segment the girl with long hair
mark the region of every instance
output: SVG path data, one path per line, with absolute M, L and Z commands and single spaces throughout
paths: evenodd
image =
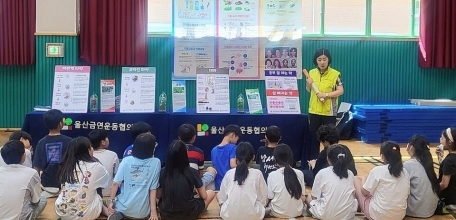
M 236 220 L 243 219 L 248 220 L 259 219 L 263 219 L 265 214 L 265 207 L 267 203 L 267 186 L 263 176 L 260 170 L 249 168 L 249 165 L 254 158 L 254 151 L 252 145 L 246 142 L 240 142 L 236 149 L 236 153 L 237 167 L 229 170 L 224 177 L 221 184 L 220 191 L 217 196 L 219 203 L 221 206 L 220 215 L 223 220 Z
M 206 209 L 215 196 L 215 192 L 211 190 L 206 190 L 199 175 L 198 171 L 190 167 L 187 152 L 187 147 L 185 143 L 179 140 L 174 140 L 169 147 L 167 157 L 167 162 L 160 177 L 160 187 L 157 196 L 160 199 L 158 205 L 162 219 L 175 219 L 190 220 L 197 219 L 200 214 Z M 195 187 L 198 193 L 198 198 L 194 198 L 194 191 Z
M 443 160 L 440 165 L 439 172 L 439 187 L 441 191 L 439 195 L 441 199 L 444 199 L 444 201 L 447 206 L 446 208 L 449 209 L 456 210 L 456 144 L 455 140 L 456 136 L 456 127 L 452 127 L 444 130 L 441 135 L 440 142 L 443 146 L 443 150 L 448 150 L 448 155 Z
M 355 198 L 354 175 L 348 168 L 348 163 L 346 146 L 339 144 L 335 144 L 328 147 L 327 159 L 329 166 L 319 171 L 315 177 L 315 180 L 312 189 L 311 196 L 307 196 L 306 203 L 309 207 L 309 211 L 314 218 L 323 219 L 354 219 L 358 205 Z
M 108 215 L 107 208 L 103 206 L 102 198 L 97 193 L 97 188 L 104 188 L 108 187 L 110 178 L 107 171 L 93 156 L 93 149 L 90 140 L 85 137 L 78 137 L 73 139 L 69 142 L 67 150 L 64 154 L 57 174 L 58 180 L 62 185 L 62 189 L 58 197 L 55 202 L 55 210 L 62 220 L 83 219 L 97 219 L 104 209 L 103 214 Z
M 268 189 L 268 197 L 270 201 L 267 211 L 272 216 L 282 218 L 294 218 L 302 215 L 302 212 L 304 208 L 303 200 L 301 199 L 305 194 L 305 190 L 304 177 L 302 171 L 292 168 L 291 165 L 293 162 L 293 154 L 290 147 L 285 144 L 279 144 L 274 150 L 273 154 L 275 162 L 279 168 L 269 174 L 267 181 Z
M 411 159 L 404 163 L 404 167 L 409 174 L 410 182 L 410 195 L 408 196 L 407 203 L 406 215 L 409 216 L 421 218 L 428 218 L 432 216 L 436 209 L 438 202 L 439 183 L 434 168 L 433 161 L 429 146 L 429 142 L 425 136 L 421 135 L 413 135 L 408 142 L 406 149 L 411 158 Z
M 385 141 L 380 148 L 380 156 L 385 165 L 374 167 L 370 172 L 367 178 L 361 177 L 355 177 L 354 180 L 356 192 L 355 192 L 360 208 L 368 219 L 403 219 L 406 213 L 407 204 L 407 200 L 410 190 L 410 183 L 408 171 L 404 169 L 399 146 L 396 142 L 390 141 Z

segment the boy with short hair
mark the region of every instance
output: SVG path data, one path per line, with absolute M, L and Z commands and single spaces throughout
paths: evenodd
M 65 135 L 62 135 L 60 132 L 63 127 L 63 113 L 59 110 L 55 109 L 51 109 L 44 114 L 43 119 L 46 126 L 49 131 L 49 134 L 42 138 L 37 144 L 35 151 L 34 150 L 33 166 L 40 175 L 41 172 L 41 183 L 45 190 L 47 192 L 58 195 L 58 192 L 61 186 L 58 181 L 57 172 L 63 155 L 66 151 L 68 143 L 73 139 Z
M 220 191 L 220 186 L 223 178 L 227 171 L 232 168 L 236 168 L 236 145 L 242 133 L 241 129 L 238 125 L 230 124 L 224 128 L 224 136 L 221 143 L 212 149 L 211 154 L 212 163 L 215 168 L 217 172 L 215 183 L 215 189 Z
M 102 196 L 110 196 L 111 192 L 111 187 L 115 174 L 117 171 L 119 163 L 118 157 L 116 153 L 107 149 L 109 146 L 109 140 L 107 132 L 104 130 L 92 130 L 88 135 L 88 137 L 91 142 L 93 149 L 94 149 L 93 156 L 99 160 L 101 164 L 105 167 L 108 172 L 110 179 L 108 187 L 102 190 Z
M 31 145 L 32 139 L 30 134 L 26 132 L 22 131 L 15 131 L 9 136 L 9 140 L 18 140 L 22 142 L 24 144 L 25 148 L 26 159 L 25 160 L 22 164 L 23 165 L 32 168 L 32 147 Z M 6 164 L 1 156 L 0 157 L 0 166 L 6 165 Z M 0 148 L 1 150 L 1 146 Z
M 208 185 L 214 181 L 216 174 L 216 170 L 212 167 L 208 167 L 206 170 L 207 172 L 204 171 L 204 152 L 199 148 L 193 145 L 195 141 L 196 137 L 196 131 L 195 127 L 190 124 L 184 124 L 179 127 L 178 131 L 178 135 L 179 139 L 185 143 L 187 147 L 187 153 L 189 161 L 190 167 L 191 167 L 199 171 L 201 179 L 202 179 L 203 185 L 207 188 Z
M 137 121 L 139 122 L 134 123 L 131 128 L 131 134 L 134 141 L 140 134 L 147 133 L 151 134 L 151 127 L 148 123 L 141 121 Z M 132 151 L 133 147 L 133 144 L 129 145 L 124 152 L 123 157 L 124 158 L 131 156 Z
M 256 163 L 260 165 L 260 169 L 263 174 L 264 179 L 267 180 L 268 176 L 272 171 L 277 170 L 276 163 L 274 159 L 274 151 L 278 144 L 282 136 L 280 128 L 274 125 L 273 125 L 267 128 L 265 135 L 265 146 L 262 146 L 258 149 L 256 157 Z
M 40 178 L 36 170 L 22 165 L 26 157 L 24 144 L 18 140 L 10 140 L 1 148 L 0 153 L 7 165 L 0 167 L 0 198 L 0 211 L 2 219 L 34 219 L 40 215 L 46 205 L 46 198 L 40 198 L 41 189 Z

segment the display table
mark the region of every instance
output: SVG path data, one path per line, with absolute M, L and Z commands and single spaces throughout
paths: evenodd
M 195 109 L 191 109 L 186 113 L 97 113 L 75 114 L 64 114 L 66 125 L 62 133 L 70 137 L 85 136 L 93 129 L 104 129 L 108 131 L 110 142 L 110 149 L 118 154 L 121 158 L 126 147 L 134 142 L 129 130 L 132 124 L 138 121 L 143 121 L 149 123 L 152 127 L 152 132 L 156 137 L 159 144 L 155 155 L 163 161 L 166 160 L 167 147 L 169 143 L 178 138 L 177 133 L 179 126 L 185 123 L 192 124 L 197 130 L 197 136 L 194 145 L 202 149 L 205 154 L 205 160 L 210 160 L 210 153 L 212 148 L 220 143 L 223 137 L 223 127 L 229 124 L 236 124 L 240 126 L 243 132 L 240 141 L 249 141 L 253 146 L 255 151 L 264 144 L 259 141 L 264 139 L 266 128 L 271 125 L 275 125 L 281 128 L 282 132 L 282 138 L 280 142 L 288 144 L 292 149 L 295 161 L 301 160 L 301 157 L 306 158 L 303 149 L 308 149 L 309 132 L 307 115 L 273 115 L 261 114 L 257 115 L 243 114 L 239 114 L 234 111 L 229 114 L 196 114 Z M 44 112 L 31 112 L 26 115 L 22 129 L 31 134 L 33 141 L 33 147 L 43 137 L 48 133 L 42 118 Z
M 158 142 L 158 146 L 155 152 L 156 157 L 161 159 L 166 157 L 166 149 L 169 143 L 169 135 L 168 130 L 169 114 L 149 113 L 121 113 L 92 113 L 76 114 L 64 113 L 66 124 L 61 133 L 70 137 L 87 136 L 92 129 L 104 129 L 108 131 L 108 136 L 110 140 L 110 145 L 109 149 L 117 153 L 121 159 L 125 148 L 133 143 L 134 140 L 131 134 L 130 129 L 132 124 L 138 121 L 144 121 L 152 126 L 152 132 L 155 136 Z M 36 146 L 37 142 L 48 133 L 48 131 L 44 123 L 43 118 L 44 112 L 31 112 L 26 115 L 22 128 L 22 130 L 30 133 L 33 139 L 33 146 Z

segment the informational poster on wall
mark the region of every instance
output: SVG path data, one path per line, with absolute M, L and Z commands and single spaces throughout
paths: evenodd
M 230 113 L 229 85 L 229 68 L 197 68 L 196 92 L 197 102 L 197 113 Z
M 178 80 L 180 81 L 172 81 L 172 94 L 173 112 L 186 112 L 186 81 L 182 80 Z
M 273 70 L 266 70 L 265 73 L 266 94 L 267 106 L 268 114 L 301 114 L 300 107 L 299 96 L 299 92 L 297 82 L 297 71 Z
M 264 70 L 276 70 L 297 71 L 297 77 L 301 79 L 302 75 L 298 70 L 302 69 L 302 27 L 301 23 L 302 9 L 300 0 L 222 0 L 218 1 L 212 0 L 173 0 L 174 71 L 173 69 L 173 78 L 196 79 L 196 68 L 228 68 L 230 80 L 257 80 L 264 79 Z
M 100 92 L 101 96 L 100 103 L 100 112 L 115 112 L 115 79 L 102 79 L 100 82 L 100 87 L 101 91 Z
M 56 65 L 55 69 L 53 91 L 52 104 L 52 108 L 61 110 L 64 113 L 87 113 L 88 109 L 88 99 L 90 79 L 90 66 L 64 66 Z
M 122 70 L 121 92 L 121 96 L 120 113 L 151 113 L 155 112 L 156 69 L 155 67 L 123 67 Z

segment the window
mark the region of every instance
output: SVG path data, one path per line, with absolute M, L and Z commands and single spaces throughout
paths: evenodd
M 352 0 L 348 1 L 334 0 L 302 0 L 302 25 L 303 35 L 338 35 L 345 36 L 349 35 L 366 36 L 391 36 L 402 37 L 419 36 L 420 0 Z M 172 31 L 172 1 L 192 1 L 190 0 L 148 0 L 148 30 L 150 34 L 170 34 Z M 266 0 L 258 0 L 261 2 Z
M 364 35 L 366 27 L 366 0 L 352 0 L 348 1 L 334 0 L 325 0 L 324 19 L 324 33 L 332 35 Z
M 371 35 L 383 35 L 404 36 L 411 35 L 412 15 L 412 0 L 372 0 L 372 10 L 371 31 Z

